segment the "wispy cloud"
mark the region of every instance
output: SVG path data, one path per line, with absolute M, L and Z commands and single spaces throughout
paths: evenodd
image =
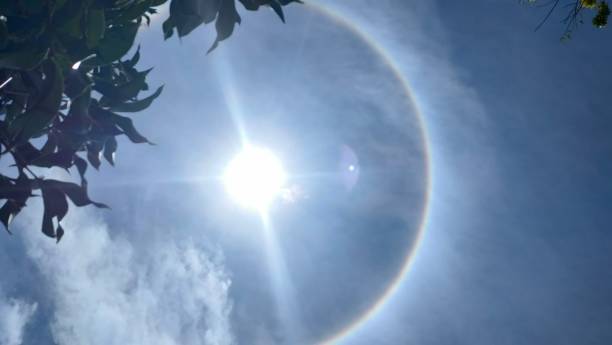
M 186 344 L 228 345 L 234 343 L 230 325 L 231 301 L 229 297 L 230 279 L 224 270 L 222 254 L 202 247 L 193 241 L 175 242 L 169 237 L 165 243 L 147 244 L 146 248 L 113 235 L 98 213 L 91 210 L 73 208 L 64 223 L 67 233 L 59 245 L 35 231 L 40 224 L 36 217 L 24 217 L 26 230 L 25 241 L 28 255 L 41 272 L 52 310 L 49 322 L 54 341 L 58 344 L 157 344 L 161 345 Z M 12 301 L 6 308 L 16 314 L 6 327 L 0 322 L 0 331 L 3 327 L 15 330 L 25 323 L 37 306 Z M 18 344 L 22 333 L 11 334 L 4 343 L 1 332 L 0 344 Z M 29 207 L 33 215 L 39 215 L 36 207 Z
M 37 303 L 31 303 L 18 299 L 13 299 L 1 300 L 0 298 L 0 345 L 18 345 L 22 344 L 25 326 L 27 325 L 33 315 L 36 311 L 37 307 Z

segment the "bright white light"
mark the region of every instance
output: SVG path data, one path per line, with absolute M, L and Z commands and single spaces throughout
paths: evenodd
M 252 209 L 263 210 L 267 209 L 270 204 L 280 193 L 286 181 L 286 174 L 279 159 L 269 150 L 261 148 L 251 147 L 247 147 L 231 161 L 226 170 L 223 177 L 223 181 L 228 192 L 239 204 Z

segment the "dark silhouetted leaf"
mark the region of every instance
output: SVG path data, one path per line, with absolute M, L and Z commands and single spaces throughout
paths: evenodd
M 85 73 L 71 69 L 67 76 L 65 80 L 65 94 L 69 97 L 74 100 L 84 94 L 91 91 L 91 86 L 93 83 L 90 78 L 85 75 Z
M 103 154 L 105 158 L 111 165 L 115 165 L 115 155 L 117 148 L 117 142 L 114 136 L 110 136 L 112 137 L 109 137 L 104 146 L 104 152 Z
M 64 149 L 57 152 L 41 156 L 31 161 L 29 164 L 34 166 L 50 168 L 53 167 L 60 167 L 66 169 L 70 168 L 73 163 L 73 159 L 74 151 L 65 149 Z
M 134 68 L 138 62 L 140 58 L 140 46 L 138 46 L 136 51 L 132 58 L 128 60 L 123 62 L 124 67 L 129 68 Z
M 135 128 L 133 122 L 130 118 L 124 117 L 113 113 L 113 120 L 115 124 L 119 127 L 130 140 L 135 143 L 150 143 L 147 138 L 141 135 Z
M 0 49 L 5 49 L 9 42 L 9 34 L 8 29 L 5 22 L 4 21 L 0 21 Z
M 234 0 L 226 0 L 221 2 L 221 4 L 215 25 L 217 33 L 217 36 L 212 46 L 209 48 L 208 53 L 212 52 L 217 47 L 220 42 L 228 38 L 233 32 L 236 23 L 240 25 L 241 19 L 236 9 Z
M 48 155 L 54 153 L 57 147 L 57 140 L 55 136 L 56 135 L 49 134 L 46 142 L 41 149 L 40 152 L 41 155 Z
M 269 5 L 275 12 L 279 17 L 284 24 L 285 20 L 285 19 L 281 3 L 279 1 L 275 0 L 271 0 L 269 4 Z
M 9 234 L 11 234 L 10 227 L 9 229 L 10 224 L 14 218 L 21 208 L 17 206 L 15 202 L 11 200 L 7 200 L 0 210 L 0 220 Z
M 127 24 L 110 28 L 106 31 L 103 39 L 99 43 L 97 51 L 100 58 L 104 61 L 108 63 L 118 60 L 128 52 L 132 46 L 138 29 L 138 23 L 127 23 Z
M 81 179 L 81 186 L 83 187 L 87 182 L 85 178 L 85 176 L 87 168 L 87 162 L 82 158 L 76 155 L 74 157 L 74 164 L 76 167 Z
M 148 86 L 145 81 L 147 75 L 152 69 L 133 73 L 131 80 L 124 83 L 118 84 L 104 80 L 99 79 L 95 80 L 94 89 L 104 95 L 105 103 L 115 104 L 135 98 L 141 90 L 146 90 Z
M 25 48 L 22 50 L 13 50 L 4 52 L 0 52 L 0 68 L 26 70 L 30 70 L 40 65 L 47 56 L 48 49 L 37 47 L 33 48 Z
M 63 237 L 65 232 L 64 231 L 63 227 L 58 222 L 58 226 L 56 230 L 56 243 L 59 243 L 60 241 Z
M 80 207 L 92 204 L 100 208 L 109 208 L 107 205 L 100 203 L 92 201 L 89 197 L 87 193 L 86 186 L 80 186 L 76 184 L 69 182 L 60 181 L 58 180 L 47 179 L 43 181 L 49 186 L 57 189 L 61 191 L 71 200 L 73 204 Z
M 91 204 L 101 208 L 107 206 L 91 201 L 87 193 L 87 180 L 85 176 L 88 165 L 99 168 L 102 154 L 110 164 L 114 166 L 118 135 L 124 134 L 134 143 L 150 142 L 135 129 L 132 119 L 116 114 L 143 111 L 162 93 L 162 86 L 146 96 L 140 93 L 150 90 L 146 78 L 150 70 L 139 71 L 135 68 L 142 55 L 138 47 L 131 58 L 126 57 L 143 22 L 149 23 L 151 15 L 159 12 L 153 7 L 165 4 L 165 0 L 0 0 L 0 140 L 1 155 L 11 155 L 16 165 L 6 162 L 5 167 L 16 169 L 19 175 L 15 180 L 0 173 L 0 199 L 4 199 L 0 212 L 0 221 L 8 228 L 10 222 L 25 205 L 35 189 L 41 189 L 44 206 L 42 232 L 59 240 L 65 235 L 61 223 L 69 209 L 67 199 L 79 207 Z M 163 24 L 164 37 L 168 38 L 176 31 L 179 37 L 183 37 L 202 25 L 214 22 L 217 36 L 211 50 L 230 36 L 241 19 L 236 7 L 236 0 L 170 0 L 169 17 Z M 75 165 L 81 179 L 80 184 L 40 178 L 37 172 L 30 170 L 30 166 L 69 169 Z M 298 0 L 238 0 L 247 10 L 254 10 L 269 5 L 284 22 L 283 6 Z M 37 138 L 46 141 L 40 150 Z
M 8 129 L 14 138 L 18 136 L 24 141 L 28 140 L 43 130 L 55 117 L 58 113 L 62 97 L 64 81 L 63 74 L 55 60 L 49 59 L 45 65 L 45 88 L 46 92 L 37 104 L 31 109 L 14 120 Z
M 106 27 L 104 9 L 90 9 L 88 13 L 87 20 L 86 35 L 87 45 L 89 48 L 93 48 L 97 46 L 100 40 L 104 37 L 105 27 Z
M 102 149 L 98 143 L 92 142 L 87 145 L 87 159 L 92 166 L 97 170 L 100 167 L 101 163 L 100 158 Z
M 57 218 L 58 223 L 64 218 L 68 211 L 68 204 L 64 192 L 52 183 L 48 183 L 47 179 L 40 182 L 41 186 L 44 209 L 42 227 L 42 232 L 46 235 L 53 238 L 56 237 L 56 232 L 53 223 L 53 218 Z
M 111 106 L 111 110 L 118 112 L 139 112 L 149 107 L 156 98 L 160 95 L 163 90 L 163 86 L 160 86 L 154 93 L 147 97 L 140 100 L 135 100 L 137 101 L 123 103 Z

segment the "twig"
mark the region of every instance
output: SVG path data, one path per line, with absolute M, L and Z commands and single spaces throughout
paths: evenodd
M 550 10 L 547 14 L 539 24 L 536 28 L 535 31 L 538 31 L 543 25 L 550 17 L 560 2 L 560 0 L 555 0 L 555 1 Z
M 12 76 L 10 77 L 0 84 L 0 89 L 4 88 L 5 86 L 13 80 L 13 77 Z

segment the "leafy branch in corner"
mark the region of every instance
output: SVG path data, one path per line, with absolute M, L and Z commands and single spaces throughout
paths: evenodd
M 142 70 L 137 67 L 141 52 L 139 48 L 131 57 L 126 56 L 132 49 L 139 29 L 149 24 L 151 19 L 168 0 L 0 0 L 0 159 L 10 159 L 13 172 L 0 171 L 0 220 L 9 232 L 11 222 L 25 206 L 31 197 L 41 196 L 43 200 L 42 233 L 59 241 L 64 234 L 61 222 L 68 212 L 68 199 L 77 207 L 92 205 L 103 208 L 108 206 L 90 200 L 86 175 L 89 166 L 99 170 L 103 160 L 114 166 L 118 136 L 126 136 L 132 143 L 151 143 L 137 129 L 128 114 L 143 111 L 162 93 L 163 85 L 151 91 L 146 79 L 152 69 Z M 181 38 L 203 24 L 214 23 L 218 35 L 209 52 L 230 36 L 241 19 L 236 8 L 236 0 L 170 0 L 169 15 L 163 24 L 163 36 L 168 39 L 176 32 Z M 246 10 L 257 10 L 263 6 L 271 7 L 284 22 L 283 6 L 300 0 L 238 0 Z M 80 177 L 80 183 L 48 179 L 38 176 L 34 170 L 60 168 L 67 171 L 76 170 Z
M 608 3 L 603 0 L 574 0 L 563 3 L 561 0 L 551 0 L 544 2 L 537 0 L 526 0 L 525 2 L 532 4 L 536 4 L 540 7 L 545 7 L 549 9 L 541 22 L 537 25 L 536 30 L 540 29 L 550 18 L 553 13 L 561 7 L 565 8 L 567 12 L 562 21 L 565 27 L 562 39 L 569 39 L 574 31 L 579 25 L 584 23 L 584 18 L 585 14 L 592 16 L 591 21 L 592 25 L 598 28 L 603 28 L 607 26 L 610 13 L 610 9 Z

